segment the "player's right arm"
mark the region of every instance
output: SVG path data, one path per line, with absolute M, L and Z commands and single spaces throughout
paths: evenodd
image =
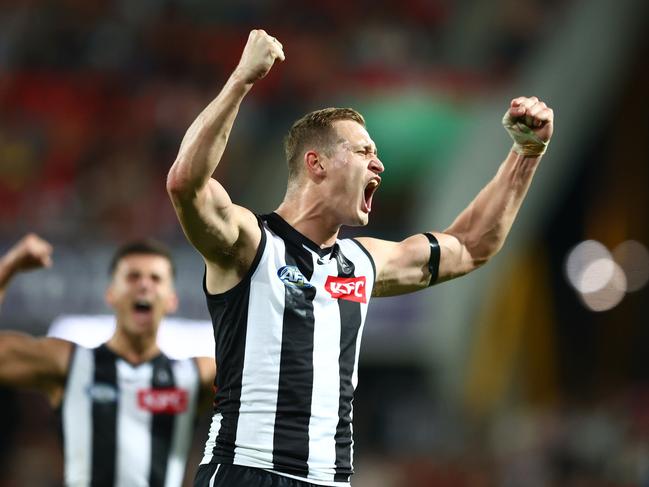
M 36 338 L 26 334 L 11 331 L 0 332 L 0 384 L 7 386 L 33 389 L 46 394 L 52 404 L 56 405 L 60 402 L 68 370 L 70 356 L 72 349 L 72 344 L 67 341 L 51 337 Z
M 220 161 L 241 102 L 254 83 L 266 75 L 277 59 L 284 60 L 282 44 L 263 30 L 253 30 L 250 34 L 238 65 L 217 97 L 205 108 L 188 129 L 184 137 L 177 157 L 168 174 L 167 189 L 183 229 L 188 239 L 204 258 L 208 268 L 208 289 L 212 292 L 220 292 L 236 284 L 252 263 L 261 235 L 255 216 L 245 208 L 233 204 L 227 192 L 219 182 L 211 177 Z M 217 274 L 219 279 L 210 279 Z
M 70 342 L 52 338 L 35 338 L 25 334 L 12 331 L 0 332 L 0 384 L 8 386 L 34 389 L 45 393 L 53 404 L 57 404 L 60 400 L 65 382 L 72 345 Z M 52 263 L 51 257 L 52 247 L 48 242 L 33 234 L 27 234 L 0 258 L 0 302 L 11 280 L 17 273 L 44 267 L 50 267 Z

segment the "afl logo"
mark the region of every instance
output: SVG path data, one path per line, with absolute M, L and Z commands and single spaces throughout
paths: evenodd
M 282 266 L 277 272 L 279 279 L 287 286 L 295 288 L 309 288 L 313 287 L 301 272 L 296 266 Z
M 93 402 L 102 404 L 113 403 L 118 400 L 118 392 L 115 386 L 105 383 L 96 383 L 88 387 L 87 391 L 90 397 Z

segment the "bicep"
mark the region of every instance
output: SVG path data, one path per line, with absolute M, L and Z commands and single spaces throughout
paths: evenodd
M 35 338 L 21 333 L 11 332 L 0 333 L 0 382 L 8 386 L 31 388 L 46 392 L 50 392 L 52 388 L 62 385 L 65 381 L 72 344 L 66 341 L 54 338 Z
M 400 242 L 392 242 L 383 240 L 366 238 L 357 239 L 368 249 L 374 260 L 377 270 L 376 279 L 373 296 L 390 296 L 408 293 L 463 275 L 473 269 L 472 262 L 463 245 L 453 236 L 445 233 L 431 232 L 434 236 L 439 247 L 439 262 L 437 266 L 437 278 L 431 283 L 431 242 L 423 233 L 411 236 Z
M 183 194 L 170 193 L 174 207 L 185 234 L 194 247 L 209 261 L 214 260 L 225 254 L 229 254 L 238 243 L 250 241 L 254 246 L 254 236 L 260 232 L 255 216 L 245 208 L 233 204 L 228 194 L 218 181 L 210 179 L 207 184 L 195 193 L 189 195 Z

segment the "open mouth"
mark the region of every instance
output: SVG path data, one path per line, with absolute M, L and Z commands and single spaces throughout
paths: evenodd
M 133 305 L 133 310 L 138 313 L 147 313 L 151 311 L 152 309 L 152 305 L 150 301 L 140 299 L 140 300 L 135 301 Z
M 368 213 L 371 211 L 373 195 L 378 188 L 380 184 L 380 178 L 374 178 L 369 181 L 365 187 L 364 192 L 364 203 L 363 208 L 366 213 Z

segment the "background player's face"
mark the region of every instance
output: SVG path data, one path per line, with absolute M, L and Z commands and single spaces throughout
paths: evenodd
M 144 254 L 130 254 L 120 259 L 114 272 L 111 283 L 106 294 L 106 300 L 116 313 L 118 326 L 122 327 L 127 333 L 136 335 L 155 333 L 163 316 L 176 310 L 177 306 L 177 298 L 173 284 L 173 275 L 170 262 L 163 256 Z
M 335 144 L 332 157 L 324 159 L 327 171 L 327 197 L 329 201 L 328 205 L 337 216 L 340 222 L 345 225 L 355 226 L 368 224 L 373 195 L 381 180 L 379 174 L 384 171 L 384 167 L 377 155 L 376 146 L 365 128 L 357 122 L 349 120 L 335 121 L 333 126 L 336 131 Z

